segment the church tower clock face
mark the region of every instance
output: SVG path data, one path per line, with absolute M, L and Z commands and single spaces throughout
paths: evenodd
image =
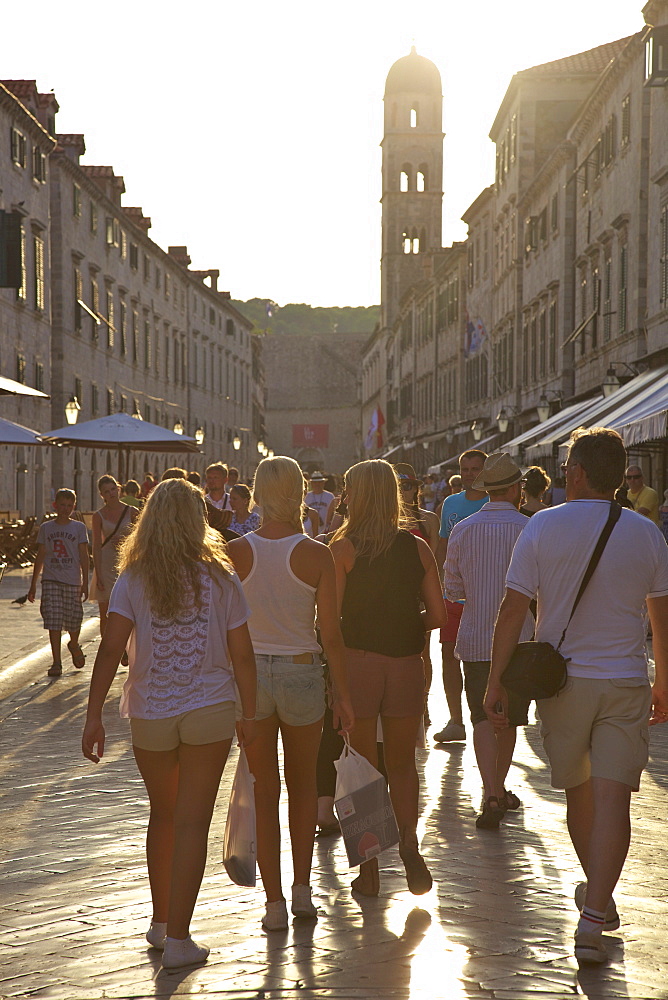
M 425 277 L 424 253 L 440 249 L 442 244 L 443 154 L 442 109 L 442 89 L 440 73 L 434 63 L 417 53 L 414 46 L 409 54 L 393 63 L 387 77 L 384 98 L 384 133 L 382 143 L 382 200 L 381 321 L 383 327 L 391 326 L 397 314 L 399 301 L 406 290 Z

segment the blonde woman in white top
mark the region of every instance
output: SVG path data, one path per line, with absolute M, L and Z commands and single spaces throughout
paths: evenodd
M 263 519 L 259 529 L 229 543 L 228 552 L 239 575 L 251 610 L 249 628 L 257 665 L 257 737 L 247 751 L 250 769 L 255 778 L 258 862 L 267 899 L 263 925 L 266 930 L 286 929 L 289 916 L 281 885 L 279 803 L 281 789 L 277 745 L 280 731 L 284 755 L 284 770 L 289 802 L 289 823 L 293 862 L 292 913 L 299 917 L 317 917 L 317 911 L 311 900 L 310 874 L 317 813 L 316 763 L 325 705 L 325 689 L 315 628 L 315 614 L 334 685 L 334 722 L 349 731 L 354 723 L 344 668 L 344 650 L 338 617 L 334 561 L 327 547 L 305 535 L 302 528 L 304 481 L 300 466 L 291 458 L 281 456 L 262 460 L 256 473 L 252 500 L 261 507 Z
M 160 483 L 151 493 L 133 533 L 123 543 L 120 555 L 120 574 L 111 594 L 107 624 L 93 669 L 82 748 L 84 756 L 97 764 L 105 751 L 105 736 L 101 712 L 127 642 L 130 667 L 121 698 L 120 715 L 130 718 L 133 752 L 151 802 L 146 848 L 153 909 L 152 923 L 146 936 L 150 945 L 163 951 L 163 967 L 174 968 L 207 960 L 209 949 L 192 941 L 188 929 L 204 871 L 209 826 L 221 777 L 235 730 L 235 681 L 242 711 L 237 730 L 241 743 L 249 747 L 254 737 L 256 678 L 252 649 L 247 626 L 248 606 L 219 534 L 208 526 L 203 493 L 184 480 L 172 479 Z

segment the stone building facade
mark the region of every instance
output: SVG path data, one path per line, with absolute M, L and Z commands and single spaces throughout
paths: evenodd
M 7 85 L 0 84 L 0 206 L 3 246 L 10 237 L 8 226 L 15 225 L 20 246 L 20 287 L 0 287 L 0 372 L 10 378 L 47 392 L 50 378 L 50 320 L 51 300 L 49 226 L 49 155 L 55 147 L 55 115 L 58 106 L 52 94 L 39 95 L 33 81 L 19 81 L 13 84 L 18 93 L 18 98 Z M 31 510 L 40 505 L 45 488 L 50 481 L 50 449 L 8 446 L 0 444 L 0 510 Z M 0 398 L 0 416 L 36 430 L 46 429 L 50 421 L 49 400 L 18 396 L 5 396 Z
M 340 475 L 361 456 L 360 399 L 359 375 L 362 350 L 368 337 L 354 334 L 331 335 L 266 335 L 263 339 L 263 358 L 266 371 L 266 429 L 265 444 L 276 454 L 283 454 L 295 458 L 306 472 L 319 470 Z
M 377 404 L 389 414 L 383 438 L 374 440 L 368 454 L 405 458 L 422 468 L 455 459 L 461 449 L 479 444 L 490 450 L 523 439 L 518 454 L 540 437 L 541 422 L 601 396 L 604 382 L 622 384 L 668 362 L 668 154 L 666 97 L 668 78 L 668 1 L 654 0 L 644 7 L 646 26 L 636 34 L 554 62 L 522 71 L 513 76 L 489 134 L 496 147 L 496 179 L 462 216 L 469 229 L 466 244 L 418 254 L 421 270 L 412 259 L 405 280 L 413 279 L 397 303 L 389 296 L 383 324 L 366 344 L 363 365 L 363 426 Z M 654 480 L 665 479 L 665 435 L 640 445 L 637 434 L 629 435 L 640 459 L 652 453 Z M 460 252 L 465 260 L 445 311 L 438 307 L 445 272 Z M 547 449 L 526 451 L 557 470 L 559 452 L 557 439 Z M 400 378 L 396 374 L 396 342 L 403 344 Z M 433 384 L 424 357 L 425 343 L 429 344 Z M 454 332 L 443 320 L 446 314 L 456 316 Z M 430 300 L 434 305 L 420 317 L 419 312 Z M 446 356 L 455 374 L 447 377 Z M 379 377 L 385 359 L 385 385 Z M 414 85 L 404 80 L 407 94 Z
M 231 305 L 229 293 L 218 290 L 219 271 L 192 271 L 187 247 L 171 247 L 166 251 L 149 238 L 151 221 L 140 208 L 122 204 L 125 184 L 111 167 L 80 163 L 85 150 L 84 135 L 58 135 L 55 129 L 55 101 L 48 107 L 32 81 L 9 81 L 4 91 L 24 115 L 49 114 L 50 133 L 33 130 L 50 152 L 38 213 L 48 254 L 43 310 L 30 309 L 43 323 L 38 340 L 44 357 L 43 386 L 51 396 L 50 411 L 35 412 L 34 428 L 44 431 L 65 425 L 65 404 L 74 400 L 79 406 L 79 422 L 122 411 L 202 439 L 201 456 L 131 454 L 129 474 L 142 479 L 146 470 L 159 472 L 168 464 L 183 464 L 202 473 L 208 462 L 226 460 L 237 466 L 245 480 L 252 474 L 258 457 L 257 444 L 263 421 L 264 388 L 261 354 L 251 341 L 252 324 Z M 83 510 L 97 506 L 96 480 L 103 471 L 117 472 L 115 453 L 98 449 L 38 449 L 50 456 L 51 472 L 31 498 L 35 511 L 48 505 L 50 487 L 75 485 Z M 29 346 L 16 327 L 17 352 Z M 26 369 L 21 380 L 33 384 L 31 371 Z M 22 315 L 20 306 L 11 302 L 14 312 Z

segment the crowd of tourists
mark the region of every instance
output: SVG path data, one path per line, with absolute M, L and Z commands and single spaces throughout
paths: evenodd
M 317 470 L 306 480 L 297 462 L 287 457 L 264 458 L 248 486 L 222 462 L 209 466 L 203 479 L 178 467 L 122 486 L 108 474 L 98 480 L 102 505 L 92 519 L 92 583 L 89 591 L 89 545 L 84 525 L 72 518 L 77 496 L 69 488 L 57 491 L 54 517 L 42 525 L 29 600 L 42 574 L 41 611 L 54 654 L 50 677 L 61 674 L 61 633 L 65 630 L 75 669 L 86 661 L 79 642 L 83 599 L 98 601 L 102 637 L 93 670 L 81 749 L 97 764 L 106 750 L 103 707 L 120 663 L 128 664 L 119 710 L 129 720 L 133 752 L 151 804 L 146 849 L 153 910 L 147 942 L 161 952 L 165 969 L 204 962 L 210 950 L 190 937 L 190 924 L 204 871 L 210 821 L 233 738 L 244 748 L 255 783 L 258 864 L 266 898 L 262 924 L 267 933 L 286 929 L 289 917 L 281 879 L 280 736 L 293 866 L 290 909 L 295 919 L 318 919 L 310 885 L 314 836 L 340 832 L 334 811 L 334 762 L 346 743 L 383 772 L 389 788 L 408 887 L 416 896 L 430 891 L 433 880 L 417 838 L 419 785 L 415 751 L 430 723 L 426 701 L 431 681 L 430 633 L 440 630 L 443 682 L 450 718 L 432 737 L 437 743 L 466 740 L 461 699 L 466 696 L 483 793 L 476 829 L 493 832 L 522 802 L 506 784 L 518 727 L 528 724 L 530 699 L 504 685 L 504 674 L 518 643 L 533 639 L 560 649 L 568 664 L 564 689 L 536 703 L 554 787 L 565 790 L 569 833 L 586 879 L 577 888 L 576 956 L 582 964 L 606 960 L 603 932 L 620 926 L 613 893 L 629 848 L 630 799 L 648 759 L 648 725 L 668 720 L 668 547 L 661 531 L 664 508 L 614 431 L 599 428 L 575 433 L 556 483 L 540 467 L 522 470 L 509 454 L 466 450 L 449 480 L 418 476 L 410 464 L 371 460 L 358 463 L 339 482 Z M 378 896 L 382 881 L 377 855 L 363 861 L 350 889 L 361 896 Z M 647 620 L 654 635 L 655 683 L 648 681 Z

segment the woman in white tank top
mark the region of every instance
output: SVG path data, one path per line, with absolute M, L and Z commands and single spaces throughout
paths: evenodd
M 252 613 L 248 623 L 257 665 L 258 687 L 256 738 L 247 749 L 248 764 L 255 779 L 258 863 L 267 899 L 262 925 L 268 930 L 283 930 L 289 922 L 281 885 L 279 803 L 281 789 L 278 762 L 278 732 L 283 744 L 285 778 L 289 801 L 289 823 L 293 862 L 292 913 L 298 917 L 316 918 L 317 912 L 311 900 L 310 875 L 317 814 L 316 764 L 325 706 L 325 689 L 315 628 L 316 615 L 334 687 L 334 724 L 349 732 L 354 722 L 344 666 L 344 647 L 338 617 L 334 561 L 327 547 L 305 536 L 302 527 L 304 480 L 300 466 L 290 457 L 277 457 L 262 460 L 255 475 L 253 501 L 263 509 L 262 527 L 228 544 L 228 552 L 239 575 Z

